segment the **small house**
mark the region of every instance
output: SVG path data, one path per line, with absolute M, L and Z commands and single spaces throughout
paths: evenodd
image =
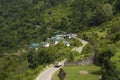
M 66 37 L 71 38 L 72 38 L 72 35 L 70 34 L 66 34 Z
M 57 31 L 53 33 L 55 34 L 53 35 L 63 35 L 67 33 L 63 31 Z
M 51 43 L 56 45 L 57 44 L 59 43 L 59 39 L 58 39 L 55 37 L 51 37 Z
M 70 43 L 68 41 L 64 41 L 64 46 L 65 44 L 68 48 L 70 45 Z
M 61 41 L 64 40 L 64 35 L 56 35 L 56 39 Z
M 71 36 L 72 38 L 76 38 L 77 36 L 77 34 L 73 34 L 72 32 Z
M 45 47 L 49 47 L 51 45 L 47 42 L 42 42 L 42 46 Z
M 33 48 L 37 51 L 40 46 L 41 45 L 37 42 L 34 42 L 30 43 L 30 48 Z

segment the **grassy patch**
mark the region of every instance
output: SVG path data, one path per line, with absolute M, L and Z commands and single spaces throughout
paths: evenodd
M 36 78 L 40 72 L 40 70 L 41 72 L 44 67 L 42 64 L 41 66 L 40 66 L 35 69 L 29 69 L 28 71 L 28 75 L 23 79 L 26 80 L 32 80 Z
M 85 45 L 83 49 L 81 54 L 82 54 L 87 57 L 88 56 L 90 56 L 94 54 L 94 48 L 91 44 L 87 43 L 89 44 Z
M 81 41 L 80 41 L 76 39 L 71 39 L 69 40 L 71 45 L 71 46 L 75 47 L 79 47 L 83 45 L 82 44 Z
M 111 61 L 115 63 L 117 69 L 120 73 L 120 49 L 118 49 L 115 54 L 111 59 Z
M 59 72 L 59 69 L 58 72 L 57 70 L 53 76 L 53 79 L 58 80 L 60 80 L 58 76 Z
M 99 76 L 100 76 L 99 72 L 100 68 L 94 65 L 89 65 L 87 66 L 66 66 L 63 68 L 67 74 L 66 80 L 98 80 Z M 56 74 L 55 73 L 54 78 L 55 80 L 59 80 L 58 75 L 57 77 L 58 73 L 57 71 Z M 87 74 L 80 74 L 80 71 L 85 71 L 89 73 Z

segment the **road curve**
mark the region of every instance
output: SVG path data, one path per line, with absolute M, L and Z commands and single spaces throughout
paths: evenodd
M 76 39 L 80 41 L 81 41 L 82 45 L 83 46 L 73 48 L 71 51 L 78 51 L 76 52 L 81 53 L 83 48 L 87 43 L 88 45 L 88 42 L 79 38 L 74 38 Z
M 61 62 L 62 64 L 62 66 L 61 67 L 57 67 L 57 68 L 53 66 L 47 69 L 40 74 L 36 79 L 37 80 L 50 80 L 52 76 L 54 73 L 55 72 L 61 68 L 64 64 L 65 60 Z
M 62 66 L 57 68 L 53 66 L 47 69 L 40 74 L 38 76 L 36 79 L 37 80 L 50 80 L 52 76 L 54 73 L 55 72 L 60 69 L 60 68 L 64 66 L 64 65 L 65 60 L 61 62 L 63 65 Z M 82 46 L 73 48 L 72 51 L 75 50 L 80 53 L 81 53 L 83 48 L 88 42 L 83 40 L 79 38 L 75 38 L 82 42 Z

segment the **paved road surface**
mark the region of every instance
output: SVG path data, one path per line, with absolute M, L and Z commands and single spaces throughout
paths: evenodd
M 50 80 L 55 71 L 59 70 L 60 68 L 64 65 L 65 60 L 60 63 L 64 64 L 60 67 L 57 68 L 53 66 L 47 69 L 39 75 L 36 79 L 37 80 Z
M 87 43 L 88 45 L 88 42 L 79 38 L 75 38 L 78 39 L 80 42 L 81 40 L 82 46 L 73 48 L 72 51 L 78 51 L 76 52 L 81 53 L 83 48 Z
M 59 68 L 56 68 L 53 66 L 45 70 L 44 72 L 41 73 L 36 79 L 36 80 L 50 80 L 53 74 L 54 74 L 54 72 L 60 69 L 60 67 Z M 73 48 L 72 50 L 75 50 L 78 51 L 80 54 L 83 48 L 88 42 L 85 41 L 80 39 L 80 38 L 75 38 L 79 40 L 82 42 L 82 46 Z M 64 64 L 65 60 L 60 63 Z M 64 66 L 64 65 L 63 65 Z M 61 67 L 62 67 L 62 66 Z

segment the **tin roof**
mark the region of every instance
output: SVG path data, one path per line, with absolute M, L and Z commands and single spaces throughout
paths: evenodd
M 31 44 L 30 42 L 30 47 L 33 48 L 37 48 L 41 45 L 37 42 L 32 42 Z
M 43 45 L 50 44 L 47 42 L 42 42 Z

